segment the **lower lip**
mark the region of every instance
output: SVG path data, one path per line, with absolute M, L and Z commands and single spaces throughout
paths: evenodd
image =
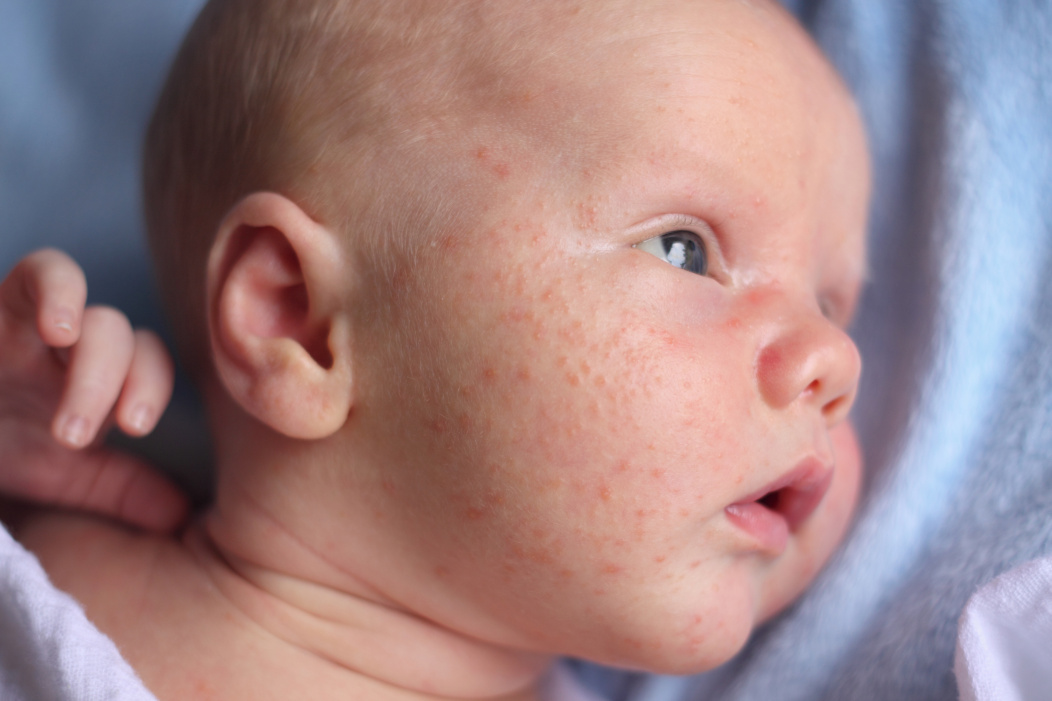
M 764 551 L 776 556 L 782 554 L 786 549 L 790 532 L 789 525 L 786 519 L 778 513 L 756 502 L 749 502 L 736 504 L 726 507 L 725 512 L 729 520 L 738 527 L 753 536 Z
M 808 459 L 782 479 L 759 492 L 725 509 L 728 519 L 737 526 L 754 537 L 762 549 L 776 556 L 784 552 L 787 546 L 789 535 L 807 521 L 822 501 L 832 481 L 833 472 L 814 459 Z M 759 499 L 772 492 L 783 490 L 778 510 L 771 509 L 759 503 Z

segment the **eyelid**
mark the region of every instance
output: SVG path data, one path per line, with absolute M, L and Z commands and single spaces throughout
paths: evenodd
M 845 330 L 849 328 L 854 319 L 855 309 L 851 301 L 843 292 L 837 291 L 821 293 L 818 298 L 819 307 L 823 315 L 831 322 Z

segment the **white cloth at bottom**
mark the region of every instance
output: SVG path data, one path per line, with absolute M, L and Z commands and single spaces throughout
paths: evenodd
M 1052 556 L 1028 562 L 1009 571 L 980 588 L 970 599 L 960 619 L 955 662 L 955 669 L 961 701 L 1022 701 L 1052 698 Z

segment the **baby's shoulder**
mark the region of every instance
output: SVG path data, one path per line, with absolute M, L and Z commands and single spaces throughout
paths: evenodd
M 37 557 L 54 585 L 78 600 L 89 620 L 104 634 L 113 640 L 143 681 L 160 698 L 202 698 L 223 685 L 214 678 L 214 663 L 223 661 L 239 649 L 240 630 L 230 609 L 181 538 L 144 533 L 93 516 L 60 512 L 41 512 L 21 520 L 13 535 Z
M 55 510 L 38 510 L 20 519 L 12 534 L 28 550 L 36 555 L 54 585 L 74 596 L 90 614 L 92 610 L 104 608 L 119 599 L 127 603 L 128 597 L 149 584 L 155 569 L 176 554 L 178 543 L 174 538 L 135 531 L 98 517 Z

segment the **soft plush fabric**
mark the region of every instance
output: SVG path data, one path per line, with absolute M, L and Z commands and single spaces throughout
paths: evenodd
M 969 601 L 961 618 L 955 660 L 955 669 L 961 701 L 1023 701 L 1048 697 L 1052 688 L 1052 556 L 1026 563 L 1000 576 L 980 589 Z

